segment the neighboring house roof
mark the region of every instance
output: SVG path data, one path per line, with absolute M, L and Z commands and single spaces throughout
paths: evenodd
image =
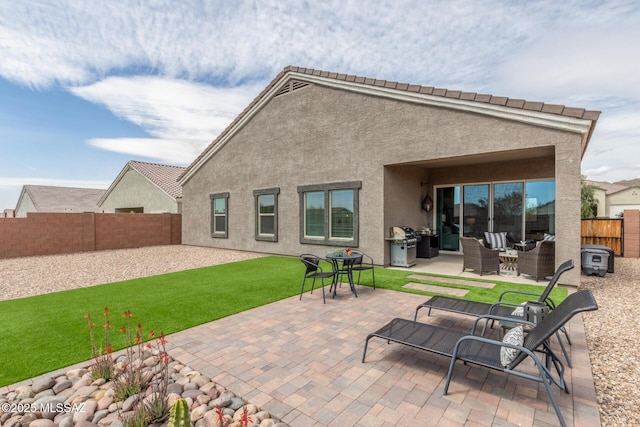
M 612 182 L 588 181 L 586 183 L 599 188 L 604 191 L 607 196 L 621 192 L 621 191 L 628 190 L 632 188 L 640 188 L 634 180 L 630 181 L 623 181 L 611 183 Z
M 614 194 L 627 189 L 632 188 L 632 187 L 623 184 L 617 183 L 602 182 L 586 180 L 587 184 L 592 185 L 604 191 L 606 195 Z
M 143 162 L 131 160 L 125 166 L 104 194 L 99 200 L 98 205 L 102 205 L 108 196 L 113 190 L 128 171 L 135 170 L 157 187 L 172 198 L 177 199 L 182 197 L 182 188 L 177 181 L 178 177 L 184 172 L 186 168 L 177 166 Z
M 177 181 L 182 185 L 257 112 L 273 97 L 302 88 L 310 84 L 314 84 L 399 100 L 483 114 L 582 134 L 582 155 L 584 153 L 601 112 L 538 102 L 531 102 L 526 100 L 439 88 L 389 81 L 293 66 L 288 66 L 273 79 L 267 86 L 200 155 L 190 164 Z
M 97 202 L 104 193 L 105 189 L 98 189 L 67 187 L 32 185 L 25 185 L 19 198 L 16 210 L 17 211 L 25 195 L 28 195 L 36 209 L 37 212 L 99 212 Z

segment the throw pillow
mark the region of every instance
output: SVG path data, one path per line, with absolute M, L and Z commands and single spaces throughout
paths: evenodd
M 522 346 L 524 339 L 524 334 L 523 327 L 520 325 L 509 330 L 505 335 L 502 342 L 510 344 Z M 516 349 L 512 348 L 505 347 L 501 347 L 500 354 L 500 360 L 503 367 L 507 368 L 512 361 L 516 358 L 520 351 Z
M 513 316 L 520 317 L 524 317 L 524 307 L 526 303 L 527 302 L 523 303 L 522 303 L 519 305 L 512 311 L 511 315 Z
M 491 249 L 506 249 L 507 245 L 506 232 L 493 233 L 489 232 L 485 232 L 484 234 L 486 242 Z
M 556 240 L 555 235 L 547 234 L 549 233 L 544 233 L 543 240 L 548 241 L 554 241 Z

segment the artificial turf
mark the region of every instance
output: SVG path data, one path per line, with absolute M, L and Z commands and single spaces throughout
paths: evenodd
M 129 309 L 132 314 L 131 321 L 133 325 L 141 324 L 145 334 L 152 330 L 169 334 L 295 295 L 299 293 L 304 268 L 297 258 L 272 256 L 83 288 L 12 300 L 0 301 L 0 387 L 89 359 L 92 355 L 89 336 L 88 321 L 84 316 L 90 312 L 97 340 L 103 336 L 104 308 L 109 307 L 111 328 L 111 342 L 117 350 L 125 345 L 126 339 L 118 329 L 127 323 L 122 314 Z M 488 289 L 447 284 L 446 286 L 469 289 L 465 299 L 489 302 L 495 302 L 502 291 L 507 289 L 540 292 L 541 286 L 516 284 L 485 279 L 497 284 L 493 289 Z M 416 272 L 376 268 L 376 286 L 379 288 L 428 295 L 432 293 L 402 288 L 403 285 L 416 279 L 407 279 Z M 566 297 L 566 289 L 555 289 L 551 296 L 557 304 Z M 371 274 L 365 271 L 362 276 L 362 285 L 371 285 Z M 444 286 L 435 280 L 423 283 Z

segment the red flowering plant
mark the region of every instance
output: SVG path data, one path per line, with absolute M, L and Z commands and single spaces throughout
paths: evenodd
M 94 326 L 89 313 L 85 317 L 88 321 L 93 358 L 92 375 L 96 378 L 103 378 L 114 381 L 113 386 L 117 400 L 124 401 L 130 396 L 139 395 L 140 399 L 136 407 L 135 415 L 122 420 L 125 427 L 132 425 L 138 425 L 140 420 L 145 420 L 146 424 L 160 423 L 168 417 L 169 409 L 167 402 L 167 389 L 169 378 L 169 364 L 171 360 L 166 350 L 167 339 L 162 332 L 158 337 L 155 331 L 151 330 L 145 343 L 142 324 L 132 327 L 132 314 L 129 309 L 122 314 L 126 322 L 119 330 L 124 338 L 125 355 L 118 358 L 116 363 L 113 358 L 110 331 L 109 310 L 105 307 L 103 313 L 105 318 L 103 347 L 98 348 L 94 334 Z M 145 369 L 145 359 L 153 356 L 155 363 L 156 369 Z M 144 390 L 149 397 L 143 402 Z
M 101 378 L 107 380 L 111 379 L 115 371 L 112 356 L 113 349 L 110 340 L 110 330 L 109 311 L 106 306 L 103 311 L 104 321 L 103 330 L 104 328 L 104 336 L 102 341 L 100 347 L 97 346 L 94 331 L 95 324 L 92 321 L 90 313 L 84 316 L 88 322 L 87 326 L 90 333 L 91 351 L 93 362 L 90 369 L 93 380 Z

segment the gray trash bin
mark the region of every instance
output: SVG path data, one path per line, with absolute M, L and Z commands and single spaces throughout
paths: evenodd
M 604 245 L 590 244 L 582 244 L 580 249 L 595 249 L 604 250 L 609 253 L 608 262 L 607 273 L 614 273 L 614 267 L 615 255 L 614 250 L 609 247 Z
M 582 271 L 587 275 L 597 275 L 604 278 L 608 268 L 609 251 L 598 249 L 582 249 L 582 258 L 581 256 Z

